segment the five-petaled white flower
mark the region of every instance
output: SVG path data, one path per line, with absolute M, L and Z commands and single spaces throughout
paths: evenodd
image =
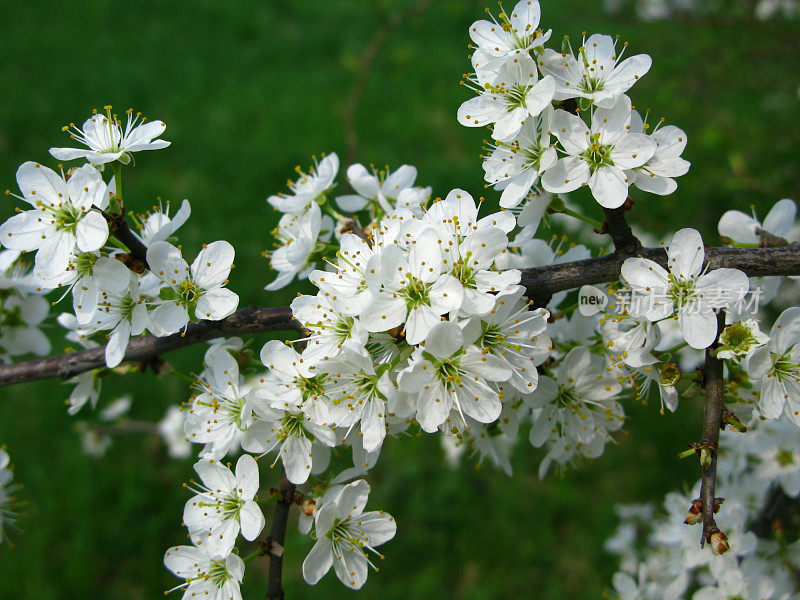
M 432 191 L 430 187 L 426 188 L 417 187 L 413 185 L 417 175 L 417 169 L 410 165 L 403 165 L 393 172 L 387 169 L 371 173 L 362 164 L 354 164 L 347 169 L 347 179 L 357 194 L 340 196 L 335 199 L 344 211 L 353 213 L 368 209 L 371 216 L 381 216 L 391 212 L 398 208 L 407 208 L 416 214 L 420 213 L 422 207 L 430 197 Z
M 318 204 L 312 203 L 306 212 L 286 214 L 282 216 L 277 227 L 274 231 L 275 238 L 280 242 L 280 246 L 271 253 L 270 266 L 278 272 L 277 278 L 264 288 L 269 291 L 281 289 L 290 283 L 297 275 L 298 279 L 305 279 L 316 267 L 316 263 L 322 256 L 333 233 L 333 221 L 330 216 L 322 214 Z
M 441 322 L 431 329 L 424 346 L 416 351 L 410 366 L 399 375 L 398 384 L 403 391 L 416 396 L 416 418 L 423 430 L 431 434 L 441 425 L 451 419 L 451 410 L 456 418 L 451 424 L 459 430 L 467 426 L 465 415 L 482 423 L 490 423 L 496 420 L 502 409 L 498 391 L 494 383 L 508 380 L 513 373 L 507 362 L 466 341 L 463 330 L 456 322 Z
M 147 150 L 161 149 L 171 145 L 168 141 L 156 139 L 164 132 L 166 125 L 161 121 L 146 122 L 139 113 L 133 113 L 132 108 L 126 111 L 127 121 L 124 127 L 116 115 L 111 114 L 111 107 L 107 106 L 105 115 L 96 112 L 84 122 L 82 129 L 78 129 L 74 124 L 63 128 L 75 140 L 89 148 L 50 148 L 50 154 L 57 159 L 67 161 L 79 158 L 84 158 L 93 165 L 102 165 L 118 160 L 126 165 L 131 159 L 131 153 Z
M 477 75 L 472 85 L 479 95 L 463 103 L 458 110 L 457 117 L 460 124 L 470 127 L 482 127 L 493 123 L 492 138 L 502 142 L 510 142 L 516 138 L 525 122 L 530 118 L 540 115 L 552 101 L 556 85 L 552 77 L 548 76 L 539 79 L 535 63 L 531 60 L 521 65 L 516 65 L 512 68 L 505 64 L 492 71 L 491 79 L 484 80 L 484 72 L 476 51 L 473 60 Z
M 543 74 L 551 76 L 556 83 L 555 100 L 564 100 L 572 98 L 584 98 L 600 108 L 611 108 L 625 92 L 631 88 L 639 78 L 645 75 L 652 65 L 651 56 L 644 54 L 637 55 L 620 62 L 627 42 L 618 54 L 615 40 L 609 35 L 594 34 L 584 41 L 580 48 L 578 58 L 568 53 L 547 49 L 537 62 Z
M 262 512 L 254 498 L 259 489 L 259 473 L 257 463 L 252 456 L 245 454 L 238 459 L 234 475 L 228 467 L 216 461 L 204 459 L 195 464 L 194 468 L 203 483 L 194 483 L 188 487 L 197 493 L 185 505 L 183 518 L 190 534 L 205 540 L 207 545 L 222 556 L 230 555 L 240 531 L 245 540 L 252 541 L 262 532 L 265 522 Z
M 703 349 L 711 345 L 717 336 L 717 317 L 715 310 L 733 306 L 742 299 L 749 289 L 749 280 L 743 272 L 737 269 L 723 268 L 706 272 L 703 267 L 705 252 L 701 236 L 696 230 L 687 228 L 676 232 L 667 251 L 669 272 L 654 261 L 643 258 L 628 258 L 622 265 L 621 276 L 633 291 L 635 298 L 630 311 L 631 316 L 657 321 L 677 314 L 684 339 L 692 348 Z
M 592 124 L 590 128 L 580 117 L 563 110 L 555 110 L 550 122 L 551 132 L 557 137 L 567 155 L 562 158 L 542 175 L 542 185 L 548 192 L 559 193 L 570 192 L 588 184 L 593 196 L 602 207 L 617 208 L 625 202 L 631 182 L 625 171 L 640 167 L 653 157 L 657 147 L 656 142 L 646 135 L 630 132 L 631 114 L 631 102 L 627 96 L 620 96 L 616 103 L 607 108 L 596 109 L 592 117 Z
M 791 307 L 783 312 L 773 326 L 767 344 L 755 350 L 746 362 L 746 370 L 750 378 L 761 389 L 757 404 L 760 414 L 769 419 L 777 419 L 783 413 L 800 428 L 800 307 Z
M 301 213 L 306 211 L 312 203 L 321 204 L 325 202 L 327 193 L 335 186 L 334 180 L 339 170 L 339 159 L 335 152 L 327 155 L 323 155 L 323 159 L 313 167 L 306 174 L 299 167 L 295 168 L 299 176 L 296 181 L 290 181 L 288 185 L 292 194 L 280 194 L 270 196 L 267 200 L 276 210 L 286 213 Z
M 231 553 L 226 555 L 216 552 L 205 544 L 200 544 L 193 546 L 179 546 L 169 548 L 165 554 L 164 563 L 166 567 L 185 582 L 173 589 L 184 589 L 183 600 L 194 600 L 198 598 L 205 600 L 242 600 L 240 585 L 244 576 L 245 562 L 236 554 Z
M 372 299 L 365 307 L 360 317 L 367 330 L 371 332 L 384 332 L 404 324 L 406 338 L 409 344 L 417 344 L 423 341 L 432 327 L 440 321 L 442 315 L 460 307 L 463 296 L 463 289 L 459 281 L 446 273 L 446 266 L 439 240 L 439 232 L 432 228 L 428 228 L 415 238 L 406 254 L 399 245 L 390 245 L 384 248 L 380 255 L 372 258 L 377 273 L 367 280 L 373 295 Z
M 45 281 L 59 277 L 66 271 L 75 252 L 93 252 L 100 249 L 108 239 L 109 231 L 106 219 L 97 209 L 106 209 L 108 202 L 108 188 L 97 170 L 88 164 L 76 170 L 67 178 L 37 163 L 26 162 L 18 169 L 16 177 L 24 200 L 34 208 L 19 213 L 0 225 L 0 242 L 9 249 L 36 252 L 34 275 Z
M 376 569 L 366 551 L 383 558 L 374 548 L 383 544 L 393 538 L 396 532 L 396 524 L 392 516 L 382 511 L 364 512 L 370 490 L 366 481 L 360 480 L 343 487 L 335 497 L 324 503 L 317 513 L 315 519 L 315 529 L 317 541 L 303 563 L 303 575 L 307 583 L 314 585 L 333 567 L 338 578 L 347 586 L 353 589 L 360 589 L 366 581 L 369 565 Z
M 152 271 L 164 285 L 160 292 L 158 305 L 150 314 L 149 328 L 156 336 L 165 336 L 178 332 L 190 322 L 202 319 L 218 321 L 232 314 L 238 306 L 238 295 L 224 287 L 233 264 L 234 249 L 227 241 L 218 241 L 205 245 L 190 267 L 182 257 L 179 249 L 164 240 L 152 244 L 147 251 L 147 261 Z

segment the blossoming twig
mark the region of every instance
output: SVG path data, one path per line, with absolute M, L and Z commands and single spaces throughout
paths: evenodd
M 271 331 L 294 330 L 298 328 L 297 322 L 293 320 L 290 307 L 270 308 L 251 306 L 239 310 L 230 316 L 220 321 L 205 321 L 189 324 L 184 334 L 178 333 L 165 337 L 158 337 L 150 335 L 133 338 L 128 346 L 124 360 L 129 361 L 145 361 L 167 352 L 219 337 Z M 56 377 L 68 379 L 81 373 L 105 366 L 105 346 L 82 351 L 69 353 L 65 355 L 5 365 L 0 366 L 0 387 L 25 382 Z
M 167 352 L 217 337 L 286 330 L 296 330 L 298 325 L 293 319 L 289 307 L 273 308 L 249 306 L 218 322 L 203 321 L 189 325 L 184 335 L 178 334 L 161 338 L 149 335 L 131 339 L 124 361 L 143 361 Z M 623 257 L 612 254 L 602 257 L 582 260 L 521 271 L 521 285 L 525 286 L 533 299 L 544 298 L 557 292 L 578 288 L 584 285 L 617 281 Z M 707 248 L 706 255 L 710 268 L 737 267 L 751 277 L 774 275 L 800 275 L 800 248 L 793 246 L 776 248 Z M 70 354 L 0 366 L 0 387 L 55 377 L 66 379 L 105 365 L 105 346 Z M 664 248 L 644 248 L 637 254 L 665 266 L 667 260 Z

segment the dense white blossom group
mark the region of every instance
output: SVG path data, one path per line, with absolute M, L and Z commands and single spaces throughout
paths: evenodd
M 332 568 L 344 585 L 358 590 L 383 556 L 376 548 L 395 536 L 396 521 L 384 511 L 365 512 L 370 486 L 362 477 L 376 464 L 384 442 L 404 434 L 436 434 L 453 457 L 465 450 L 511 474 L 510 454 L 523 431 L 533 447 L 544 449 L 538 475 L 601 456 L 626 425 L 625 404 L 657 397 L 663 413 L 698 391 L 703 378 L 694 371 L 704 351 L 718 341 L 716 356 L 725 361 L 738 424 L 748 423 L 755 431 L 725 434 L 721 462 L 728 501 L 719 517 L 732 551 L 717 544 L 700 551 L 694 530 L 682 523 L 691 498 L 669 496 L 666 516 L 655 519 L 652 508 L 625 508 L 626 523 L 608 544 L 624 561 L 612 584 L 620 600 L 678 600 L 696 583 L 693 600 L 731 599 L 786 600 L 792 590 L 790 573 L 772 559 L 780 552 L 796 566 L 800 560 L 795 547 L 777 548 L 747 532 L 749 520 L 770 485 L 780 485 L 793 498 L 800 494 L 800 458 L 793 447 L 800 424 L 800 307 L 786 308 L 767 334 L 762 307 L 777 295 L 780 280 L 752 279 L 736 268 L 711 268 L 700 232 L 687 228 L 676 232 L 662 254 L 655 252 L 622 260 L 619 281 L 588 290 L 611 301 L 585 313 L 579 296 L 564 289 L 542 298 L 535 286 L 525 289 L 521 270 L 591 258 L 590 248 L 536 237 L 556 216 L 592 222 L 591 218 L 567 207 L 565 195 L 584 187 L 607 212 L 627 204 L 631 186 L 659 196 L 673 193 L 690 164 L 682 158 L 688 136 L 676 126 L 651 127 L 634 108 L 627 93 L 652 67 L 649 55 L 624 56 L 627 46 L 606 35 L 585 36 L 577 49 L 566 39 L 558 50 L 546 47 L 552 32 L 541 29 L 538 0 L 522 0 L 512 10 L 470 26 L 473 72 L 465 82 L 476 94 L 457 110 L 460 124 L 492 129 L 482 169 L 501 210 L 459 188 L 437 198 L 432 188 L 417 185 L 417 168 L 350 165 L 343 171 L 352 193 L 341 193 L 339 156 L 328 153 L 267 202 L 280 214 L 268 258 L 276 277 L 264 287 L 270 292 L 307 279 L 316 293 L 297 295 L 290 308 L 302 334 L 296 341 L 269 341 L 255 354 L 240 338 L 212 339 L 185 405 L 171 408 L 152 430 L 163 438 L 173 458 L 199 453 L 183 517 L 192 544 L 169 548 L 164 564 L 181 579 L 185 599 L 239 600 L 246 562 L 263 552 L 240 556 L 240 543 L 257 541 L 267 523 L 258 503 L 273 502 L 281 492 L 260 492 L 259 465 L 280 466 L 302 505 L 299 529 L 315 541 L 301 568 L 306 581 L 314 585 Z M 5 362 L 23 354 L 47 355 L 51 344 L 40 328 L 49 315 L 48 291 L 72 296 L 71 310 L 57 317 L 70 342 L 92 349 L 104 340 L 106 367 L 74 376 L 68 412 L 97 406 L 104 376 L 122 372 L 130 339 L 148 332 L 159 337 L 185 333 L 192 322 L 222 320 L 236 312 L 240 298 L 227 287 L 236 251 L 226 240 L 203 245 L 189 264 L 175 234 L 192 212 L 188 200 L 170 217 L 168 203 L 127 221 L 133 206 L 121 188 L 122 169 L 133 167 L 133 153 L 167 147 L 162 121 L 147 123 L 129 111 L 125 125 L 108 109 L 67 130 L 84 148 L 52 148 L 55 159 L 85 161 L 64 171 L 27 161 L 16 172 L 23 208 L 0 227 L 0 357 Z M 789 244 L 796 210 L 794 202 L 782 199 L 763 221 L 731 210 L 718 223 L 722 243 L 742 247 Z M 12 519 L 8 455 L 0 450 L 0 540 L 5 520 Z M 83 430 L 85 451 L 100 456 L 111 442 L 101 428 Z M 111 403 L 100 415 L 101 422 L 125 424 L 130 398 Z M 643 554 L 638 552 L 638 520 L 654 527 Z M 349 457 L 344 471 L 330 456 Z

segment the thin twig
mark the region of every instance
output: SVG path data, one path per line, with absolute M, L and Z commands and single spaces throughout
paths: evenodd
M 100 211 L 108 222 L 110 234 L 116 238 L 130 250 L 127 256 L 130 260 L 122 260 L 133 271 L 140 273 L 149 267 L 147 261 L 147 248 L 137 236 L 131 230 L 125 216 L 124 207 L 119 215 L 113 215 Z
M 161 339 L 151 335 L 132 338 L 125 356 L 125 361 L 147 361 L 167 352 L 218 337 L 276 331 L 299 331 L 299 324 L 292 319 L 289 307 L 271 308 L 251 306 L 240 310 L 220 322 L 204 321 L 189 325 L 185 335 L 177 334 Z M 612 255 L 526 270 L 522 271 L 521 284 L 527 288 L 529 298 L 544 300 L 557 292 L 579 288 L 584 285 L 617 281 L 625 256 Z M 750 277 L 777 275 L 785 276 L 800 275 L 800 246 L 789 246 L 778 248 L 706 248 L 708 269 L 727 267 L 741 269 Z M 84 372 L 104 366 L 104 347 L 53 357 L 0 366 L 0 387 L 13 384 L 58 377 L 67 379 Z M 647 248 L 636 254 L 655 261 L 666 267 L 667 257 L 664 248 Z
M 261 549 L 261 555 L 269 555 L 270 563 L 268 579 L 268 586 L 265 600 L 284 600 L 284 591 L 282 587 L 282 570 L 284 546 L 288 522 L 289 509 L 295 500 L 295 486 L 288 479 L 283 468 L 278 493 L 280 497 L 276 503 L 270 532 L 266 539 L 260 541 Z
M 627 257 L 636 255 L 642 248 L 642 244 L 633 233 L 625 217 L 625 213 L 632 208 L 634 202 L 632 198 L 628 197 L 626 201 L 621 207 L 614 209 L 604 209 L 606 217 L 603 227 L 602 233 L 606 233 L 610 235 L 613 241 L 615 248 L 615 254 Z
M 374 62 L 385 44 L 391 32 L 411 18 L 421 14 L 431 6 L 433 0 L 419 0 L 415 3 L 393 12 L 374 33 L 362 54 L 357 70 L 356 76 L 343 108 L 341 117 L 344 131 L 346 146 L 345 158 L 347 164 L 352 164 L 357 159 L 359 150 L 359 140 L 357 130 L 355 126 L 355 114 L 361 99 L 365 91 Z
M 715 340 L 714 344 L 706 350 L 704 374 L 705 401 L 703 425 L 701 442 L 703 449 L 709 457 L 702 466 L 701 492 L 703 523 L 701 546 L 708 542 L 712 542 L 712 535 L 720 533 L 715 521 L 714 514 L 717 501 L 715 494 L 716 490 L 716 473 L 719 439 L 724 407 L 724 376 L 723 371 L 724 361 L 716 356 L 716 350 L 719 340 Z M 725 321 L 724 310 L 717 315 L 718 331 L 723 330 Z

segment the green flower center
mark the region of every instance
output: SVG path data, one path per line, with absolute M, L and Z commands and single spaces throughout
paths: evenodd
M 295 377 L 295 384 L 301 392 L 303 401 L 314 399 L 324 394 L 324 375 L 318 375 L 308 378 L 301 376 Z
M 698 295 L 695 289 L 695 283 L 693 279 L 679 279 L 670 273 L 669 278 L 671 285 L 666 293 L 673 302 L 678 310 L 688 304 Z
M 408 310 L 411 310 L 419 306 L 430 306 L 429 292 L 432 284 L 426 283 L 407 272 L 406 276 L 407 282 L 401 293 L 405 297 Z
M 786 450 L 782 450 L 778 452 L 776 458 L 777 462 L 782 466 L 787 466 L 791 465 L 795 463 L 795 459 L 794 454 L 790 451 Z
M 791 350 L 780 356 L 772 353 L 773 361 L 773 368 L 771 374 L 781 381 L 788 379 L 797 379 L 800 375 L 800 371 L 797 364 L 794 363 L 791 356 Z
M 591 136 L 591 145 L 580 155 L 586 159 L 592 172 L 602 167 L 613 166 L 614 163 L 611 157 L 614 147 L 613 145 L 603 144 L 600 141 L 600 133 L 596 133 Z
M 314 436 L 308 433 L 304 426 L 305 417 L 303 413 L 293 414 L 288 413 L 280 420 L 281 428 L 277 436 L 280 439 L 285 439 L 289 437 L 304 437 L 312 441 L 315 441 Z

